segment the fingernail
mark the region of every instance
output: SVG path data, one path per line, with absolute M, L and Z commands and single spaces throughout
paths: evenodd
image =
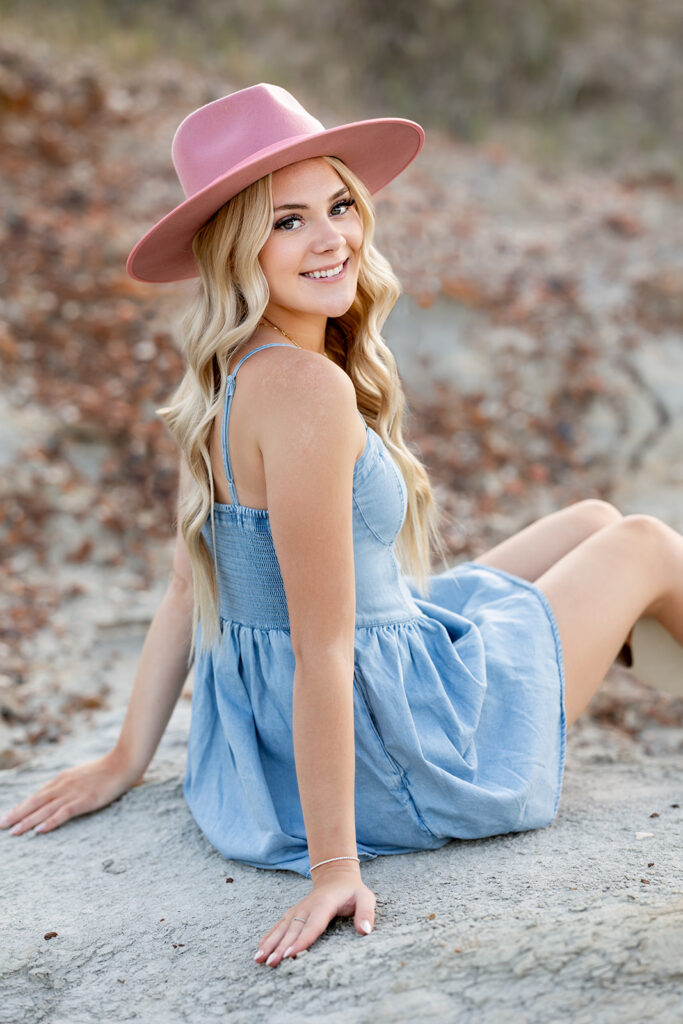
M 285 951 L 283 955 L 283 958 L 289 956 L 292 951 L 294 947 L 290 945 Z
M 0 827 L 4 827 L 9 821 L 9 814 L 4 814 L 0 819 Z
M 10 829 L 9 834 L 16 834 L 20 831 L 21 825 L 21 823 L 17 823 Z
M 266 961 L 266 965 L 270 965 L 270 963 L 274 960 L 276 956 L 276 952 L 275 951 L 270 954 Z
M 254 960 L 256 960 L 260 957 L 263 956 L 263 950 L 259 949 L 254 957 Z
M 45 823 L 42 823 L 38 825 L 32 830 L 35 832 L 42 832 L 44 831 L 46 827 Z
M 361 929 L 368 935 L 372 930 L 372 926 L 368 920 L 363 920 L 360 925 Z

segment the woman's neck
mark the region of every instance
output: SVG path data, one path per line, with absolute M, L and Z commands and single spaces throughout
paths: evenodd
M 284 332 L 297 344 L 302 348 L 325 355 L 325 338 L 327 322 L 327 317 L 322 315 L 296 316 L 289 310 L 285 310 L 278 307 L 268 307 L 263 315 L 263 320 L 268 321 Z

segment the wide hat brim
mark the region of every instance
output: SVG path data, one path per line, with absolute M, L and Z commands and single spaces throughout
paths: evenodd
M 371 194 L 378 191 L 396 177 L 415 159 L 424 143 L 424 130 L 416 122 L 399 118 L 380 118 L 355 122 L 278 142 L 255 153 L 188 198 L 163 217 L 135 244 L 127 259 L 126 270 L 133 279 L 145 282 L 164 283 L 196 277 L 199 273 L 191 248 L 193 236 L 222 205 L 248 185 L 269 173 L 294 162 L 312 157 L 329 155 L 338 157 L 363 181 Z

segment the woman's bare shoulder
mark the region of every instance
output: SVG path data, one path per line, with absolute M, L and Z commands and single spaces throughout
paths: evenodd
M 275 412 L 284 412 L 288 406 L 301 410 L 304 404 L 311 407 L 314 415 L 317 407 L 324 408 L 328 402 L 352 401 L 355 407 L 355 389 L 352 381 L 342 368 L 322 354 L 302 349 L 290 349 L 271 349 L 273 357 L 265 363 L 256 378 L 259 390 Z
M 275 461 L 298 459 L 306 454 L 313 459 L 334 449 L 336 458 L 349 444 L 353 452 L 361 451 L 364 441 L 353 382 L 341 368 L 324 356 L 305 350 L 290 352 L 280 348 L 280 355 L 293 357 L 273 361 L 258 382 L 258 418 L 254 423 L 255 437 L 263 459 L 264 470 L 272 468 Z

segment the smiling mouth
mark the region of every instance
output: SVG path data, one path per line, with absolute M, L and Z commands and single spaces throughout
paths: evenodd
M 344 276 L 346 268 L 350 259 L 347 257 L 341 264 L 337 265 L 339 269 L 334 273 L 327 271 L 304 273 L 299 275 L 309 280 L 318 281 L 324 281 L 337 280 Z M 336 268 L 332 268 L 334 271 Z

